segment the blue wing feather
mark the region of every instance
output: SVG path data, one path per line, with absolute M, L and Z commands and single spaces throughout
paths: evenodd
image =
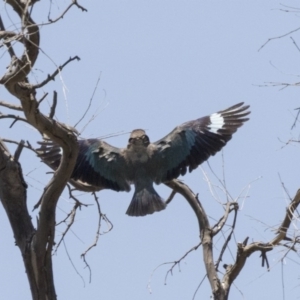
M 98 139 L 78 140 L 79 150 L 76 164 L 70 179 L 79 180 L 100 189 L 108 188 L 117 191 L 129 191 L 130 189 L 129 175 L 125 160 L 122 154 L 123 150 L 112 146 Z M 42 160 L 55 170 L 59 167 L 61 156 L 61 151 L 59 146 L 50 140 L 46 140 L 38 143 L 42 146 L 37 151 Z
M 220 112 L 195 120 L 187 122 L 177 127 L 169 134 L 162 139 L 154 143 L 155 147 L 153 158 L 153 164 L 156 168 L 155 181 L 157 184 L 177 178 L 180 175 L 184 175 L 189 167 L 189 172 L 196 168 L 210 157 L 220 151 L 232 137 L 232 134 L 249 119 L 245 117 L 251 112 L 247 111 L 250 106 L 243 106 L 243 102 L 238 104 Z
M 97 139 L 89 139 L 87 140 L 79 140 L 79 152 L 77 160 L 72 176 L 73 179 L 82 181 L 92 185 L 107 188 L 118 191 L 130 191 L 130 185 L 127 177 L 126 176 L 126 163 L 122 154 L 122 149 L 117 148 Z

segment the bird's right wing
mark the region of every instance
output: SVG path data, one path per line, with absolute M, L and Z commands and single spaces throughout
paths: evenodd
M 99 189 L 111 189 L 117 191 L 130 191 L 130 183 L 127 174 L 127 165 L 122 153 L 122 149 L 114 147 L 103 141 L 98 139 L 89 139 L 85 140 L 78 140 L 79 150 L 76 164 L 70 179 L 79 180 L 84 183 L 86 183 Z M 61 158 L 61 147 L 50 140 L 45 140 L 41 142 L 37 142 L 42 146 L 36 150 L 39 157 L 50 167 L 55 170 L 58 168 Z
M 155 171 L 155 183 L 159 183 L 171 180 L 185 174 L 188 168 L 190 172 L 217 152 L 221 150 L 232 137 L 233 133 L 249 119 L 247 117 L 250 112 L 248 110 L 249 106 L 239 103 L 229 108 L 207 116 L 191 121 L 185 123 L 177 127 L 165 137 L 153 144 L 154 146 L 152 161 L 152 165 Z

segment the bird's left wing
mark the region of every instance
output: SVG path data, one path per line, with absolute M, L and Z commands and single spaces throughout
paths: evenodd
M 79 180 L 84 183 L 91 185 L 99 189 L 111 189 L 117 191 L 130 191 L 130 183 L 128 179 L 128 168 L 121 149 L 116 147 L 114 147 L 103 141 L 98 139 L 88 139 L 84 140 L 78 140 L 79 151 L 76 163 L 70 179 Z M 37 151 L 40 158 L 53 169 L 57 169 L 60 163 L 61 155 L 61 149 L 58 145 L 49 140 L 47 140 L 38 143 L 42 146 Z
M 152 164 L 155 169 L 155 183 L 159 183 L 171 180 L 185 174 L 188 167 L 190 172 L 217 152 L 231 139 L 233 133 L 249 119 L 245 117 L 251 112 L 247 110 L 250 106 L 244 106 L 242 102 L 227 109 L 196 120 L 187 122 L 177 127 L 169 134 L 162 139 L 154 143 L 153 155 L 152 160 Z

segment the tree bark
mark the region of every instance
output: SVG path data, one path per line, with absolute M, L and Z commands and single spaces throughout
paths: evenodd
M 23 53 L 18 59 L 15 55 L 13 48 L 8 41 L 6 45 L 11 56 L 10 66 L 0 80 L 0 83 L 4 84 L 7 90 L 21 102 L 22 110 L 28 123 L 38 130 L 42 135 L 46 135 L 61 146 L 63 153 L 61 163 L 50 182 L 45 188 L 39 202 L 40 208 L 37 229 L 33 225 L 26 204 L 26 184 L 23 178 L 21 167 L 17 160 L 12 157 L 2 141 L 0 145 L 0 197 L 11 224 L 17 244 L 21 251 L 32 294 L 33 300 L 56 300 L 56 295 L 53 276 L 52 263 L 52 251 L 55 235 L 55 214 L 57 202 L 73 170 L 77 157 L 78 149 L 76 137 L 68 127 L 41 113 L 39 109 L 39 103 L 36 98 L 36 89 L 34 85 L 30 84 L 27 76 L 34 65 L 39 53 L 39 28 L 30 17 L 29 8 L 32 2 L 23 0 L 7 0 L 6 2 L 15 10 L 21 20 L 21 33 L 17 34 L 19 42 L 23 43 L 24 49 Z M 5 36 L 6 32 L 1 19 L 0 22 L 1 29 Z M 72 5 L 77 2 L 73 0 Z
M 7 215 L 14 234 L 15 241 L 21 252 L 25 266 L 26 271 L 33 299 L 39 299 L 38 294 L 37 286 L 34 279 L 34 271 L 32 263 L 31 250 L 31 244 L 35 231 L 34 227 L 31 221 L 31 218 L 28 212 L 26 202 L 27 190 L 27 186 L 23 178 L 20 164 L 13 159 L 5 145 L 0 140 L 0 198 Z

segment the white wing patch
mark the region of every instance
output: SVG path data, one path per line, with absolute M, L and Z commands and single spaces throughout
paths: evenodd
M 217 134 L 218 134 L 218 130 L 223 128 L 224 124 L 225 124 L 223 116 L 219 113 L 215 113 L 211 115 L 210 116 L 210 120 L 211 124 L 207 126 L 210 132 Z

